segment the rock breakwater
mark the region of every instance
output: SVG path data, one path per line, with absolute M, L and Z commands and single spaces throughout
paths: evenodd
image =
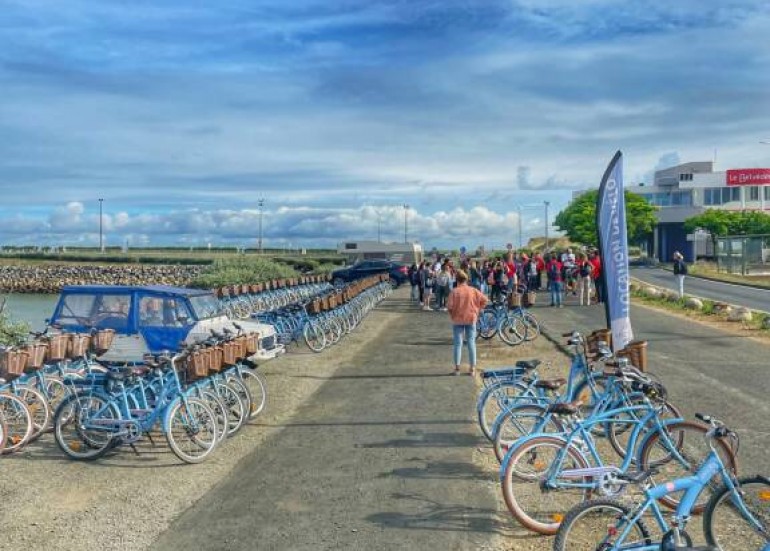
M 9 265 L 0 267 L 0 291 L 16 293 L 58 293 L 64 285 L 98 284 L 107 285 L 163 285 L 186 286 L 202 272 L 205 266 L 195 265 L 64 265 Z

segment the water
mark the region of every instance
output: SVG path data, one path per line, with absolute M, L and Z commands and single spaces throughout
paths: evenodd
M 1 297 L 6 299 L 6 304 L 4 312 L 12 319 L 18 321 L 23 321 L 29 323 L 32 329 L 38 331 L 43 330 L 45 326 L 45 319 L 51 317 L 55 305 L 58 300 L 59 294 L 8 294 Z

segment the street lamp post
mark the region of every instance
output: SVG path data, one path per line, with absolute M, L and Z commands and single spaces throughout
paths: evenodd
M 549 227 L 548 218 L 548 210 L 550 203 L 549 201 L 544 201 L 545 211 L 545 245 L 544 252 L 547 252 L 549 246 L 548 225 Z
M 408 211 L 409 207 L 408 203 L 403 205 L 404 211 L 404 243 L 408 243 L 407 237 L 408 235 Z
M 259 213 L 258 236 L 259 234 L 258 241 L 258 249 L 260 254 L 264 253 L 263 252 L 263 213 L 264 199 L 260 198 L 258 201 Z
M 103 215 L 102 217 L 103 209 L 103 198 L 98 198 L 99 204 L 99 248 L 100 252 L 104 253 L 103 238 Z

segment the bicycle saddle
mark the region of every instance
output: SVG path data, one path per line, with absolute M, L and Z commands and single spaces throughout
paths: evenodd
M 578 413 L 579 409 L 582 404 L 579 400 L 575 402 L 561 402 L 553 404 L 549 406 L 547 411 L 554 414 L 559 415 L 573 415 Z
M 532 359 L 530 360 L 520 360 L 515 363 L 515 367 L 521 369 L 529 370 L 533 370 L 537 368 L 543 362 L 538 359 Z
M 564 378 L 555 378 L 557 379 L 544 380 L 540 380 L 534 383 L 535 388 L 541 388 L 554 391 L 558 389 L 564 385 L 568 381 Z

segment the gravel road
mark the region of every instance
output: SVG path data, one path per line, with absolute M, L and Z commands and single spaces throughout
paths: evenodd
M 270 403 L 265 413 L 218 449 L 210 460 L 200 465 L 183 465 L 169 450 L 162 435 L 156 435 L 157 447 L 145 442 L 140 446 L 138 457 L 129 448 L 95 463 L 79 463 L 68 460 L 59 452 L 50 433 L 19 454 L 2 458 L 3 475 L 0 479 L 0 549 L 48 550 L 65 548 L 71 551 L 100 549 L 107 550 L 128 550 L 145 549 L 167 528 L 172 520 L 206 494 L 246 456 L 290 418 L 297 407 L 309 399 L 325 379 L 363 350 L 370 341 L 391 327 L 401 314 L 381 309 L 372 312 L 357 330 L 338 346 L 319 354 L 313 354 L 304 347 L 260 367 L 268 379 Z

